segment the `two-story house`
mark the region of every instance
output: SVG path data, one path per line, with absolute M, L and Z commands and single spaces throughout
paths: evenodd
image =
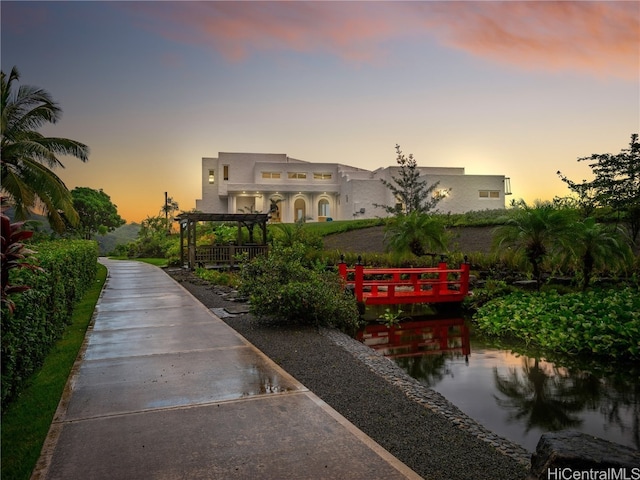
M 284 154 L 244 153 L 232 153 L 220 152 L 217 158 L 202 158 L 202 199 L 196 200 L 196 210 L 208 213 L 272 212 L 271 221 L 294 222 L 303 219 L 310 221 L 340 220 L 358 218 L 372 218 L 386 215 L 385 211 L 375 205 L 393 205 L 397 202 L 392 193 L 380 180 L 384 179 L 391 182 L 399 176 L 399 166 L 380 168 L 373 171 L 337 163 L 313 163 L 291 158 Z M 468 211 L 505 208 L 505 195 L 510 194 L 509 178 L 502 175 L 465 175 L 464 168 L 442 167 L 419 167 L 420 175 L 429 185 L 439 182 L 436 194 L 443 196 L 437 208 L 440 213 L 463 213 Z

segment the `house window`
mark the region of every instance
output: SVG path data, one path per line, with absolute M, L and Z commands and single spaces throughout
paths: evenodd
M 318 204 L 318 216 L 321 217 L 329 217 L 330 215 L 330 208 L 329 201 L 326 199 L 321 199 Z
M 229 167 L 228 165 L 224 165 L 223 168 L 223 179 L 224 181 L 228 181 L 229 179 Z
M 214 170 L 209 170 L 209 173 L 208 178 L 209 184 L 214 184 L 215 182 L 215 174 Z
M 306 172 L 288 172 L 288 178 L 291 179 L 305 179 L 308 177 L 307 176 Z
M 280 172 L 262 172 L 262 178 L 265 179 L 279 179 L 282 177 L 281 176 Z
M 491 190 L 480 190 L 479 193 L 479 197 L 482 198 L 500 198 L 500 193 L 499 191 Z
M 332 179 L 332 174 L 330 173 L 320 173 L 314 172 L 314 180 L 328 180 Z

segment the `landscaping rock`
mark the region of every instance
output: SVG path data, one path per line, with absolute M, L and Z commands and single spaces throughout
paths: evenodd
M 531 470 L 527 480 L 538 480 L 553 478 L 604 478 L 595 472 L 607 472 L 615 471 L 617 476 L 607 476 L 606 478 L 620 478 L 625 479 L 640 478 L 640 451 L 596 437 L 575 431 L 561 431 L 543 434 L 537 445 L 536 452 L 532 455 Z M 594 472 L 591 477 L 582 475 L 583 472 Z

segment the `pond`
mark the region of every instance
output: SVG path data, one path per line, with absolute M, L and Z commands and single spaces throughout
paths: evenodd
M 567 429 L 580 431 L 640 450 L 640 367 L 637 363 L 624 365 L 563 357 L 549 358 L 515 343 L 499 343 L 476 334 L 468 320 L 457 317 L 409 321 L 390 327 L 378 324 L 371 324 L 357 336 L 361 341 L 391 358 L 411 376 L 440 393 L 469 416 L 489 429 L 533 452 L 542 433 Z

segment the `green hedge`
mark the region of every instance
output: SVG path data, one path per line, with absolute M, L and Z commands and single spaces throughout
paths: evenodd
M 3 408 L 20 390 L 26 378 L 38 369 L 52 346 L 64 331 L 70 320 L 74 305 L 84 294 L 95 279 L 97 265 L 98 247 L 96 242 L 79 240 L 62 240 L 32 244 L 28 247 L 37 252 L 33 256 L 44 272 L 37 272 L 26 270 L 15 270 L 11 272 L 12 284 L 29 285 L 31 290 L 12 296 L 16 307 L 13 315 L 3 308 L 1 323 L 1 383 L 1 399 Z

